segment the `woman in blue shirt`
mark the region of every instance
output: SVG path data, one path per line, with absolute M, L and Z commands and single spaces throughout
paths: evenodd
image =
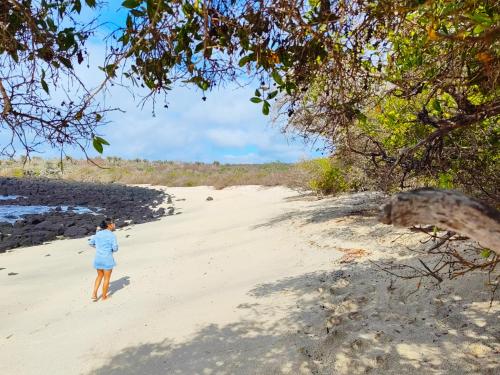
M 96 234 L 89 239 L 89 244 L 97 249 L 94 261 L 94 266 L 97 271 L 97 277 L 95 281 L 94 288 L 92 296 L 92 300 L 97 301 L 97 293 L 102 280 L 104 279 L 102 291 L 102 299 L 105 300 L 110 297 L 107 295 L 109 286 L 110 279 L 113 267 L 116 265 L 113 256 L 114 252 L 118 251 L 118 246 L 115 234 L 111 232 L 115 231 L 115 223 L 110 219 L 105 219 L 100 225 L 100 230 L 97 231 Z

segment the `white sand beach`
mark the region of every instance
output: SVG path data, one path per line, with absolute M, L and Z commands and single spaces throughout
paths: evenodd
M 95 274 L 92 265 L 94 251 L 84 239 L 56 241 L 42 246 L 19 249 L 0 255 L 0 373 L 10 375 L 57 374 L 204 374 L 498 374 L 500 348 L 499 303 L 489 306 L 490 294 L 484 285 L 487 279 L 484 274 L 471 274 L 458 281 L 444 281 L 439 288 L 417 287 L 417 281 L 391 280 L 390 276 L 377 270 L 369 260 L 387 259 L 402 260 L 413 256 L 405 247 L 418 245 L 418 236 L 405 230 L 379 224 L 373 214 L 380 203 L 380 194 L 364 193 L 320 200 L 282 187 L 270 188 L 246 186 L 215 190 L 209 187 L 164 188 L 171 194 L 178 214 L 116 231 L 120 247 L 110 289 L 113 297 L 107 301 L 92 302 L 90 296 Z

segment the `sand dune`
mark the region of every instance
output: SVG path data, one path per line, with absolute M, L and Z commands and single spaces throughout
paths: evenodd
M 422 288 L 415 291 L 415 283 L 393 283 L 387 275 L 376 271 L 367 260 L 388 257 L 402 259 L 409 256 L 404 249 L 417 241 L 405 231 L 379 224 L 370 214 L 379 204 L 381 195 L 367 193 L 318 201 L 285 188 L 266 188 L 249 186 L 217 190 L 207 187 L 165 189 L 174 196 L 177 215 L 116 232 L 120 246 L 111 286 L 112 299 L 95 303 L 89 299 L 94 276 L 92 266 L 93 251 L 84 239 L 58 241 L 42 246 L 20 249 L 0 256 L 0 374 L 350 374 L 361 373 L 402 374 L 495 373 L 498 369 L 498 303 L 488 310 L 489 294 L 481 289 L 485 275 L 471 275 L 465 284 L 445 282 L 439 290 Z

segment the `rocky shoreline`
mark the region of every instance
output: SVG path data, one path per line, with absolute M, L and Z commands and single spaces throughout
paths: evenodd
M 171 206 L 167 210 L 157 207 L 164 202 L 171 203 L 171 197 L 160 190 L 114 184 L 101 184 L 73 182 L 59 180 L 0 178 L 0 196 L 14 195 L 19 197 L 11 200 L 0 200 L 0 206 L 8 205 L 31 206 L 37 205 L 54 207 L 55 208 L 44 214 L 25 215 L 14 223 L 0 222 L 0 253 L 14 248 L 37 245 L 59 238 L 77 238 L 87 236 L 94 233 L 97 225 L 106 217 L 114 218 L 118 228 L 124 227 L 131 224 L 137 224 L 156 220 L 163 216 L 173 214 L 174 210 Z M 83 207 L 91 209 L 94 213 L 77 213 L 76 207 Z M 60 206 L 68 206 L 67 210 L 63 210 Z

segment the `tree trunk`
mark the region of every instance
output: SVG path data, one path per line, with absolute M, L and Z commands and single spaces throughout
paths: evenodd
M 450 230 L 459 233 L 479 242 L 483 246 L 500 255 L 500 212 L 460 193 L 453 191 L 426 189 L 420 189 L 397 194 L 390 198 L 389 203 L 384 206 L 380 219 L 382 223 L 403 227 L 408 227 L 416 225 L 434 225 L 442 229 Z

